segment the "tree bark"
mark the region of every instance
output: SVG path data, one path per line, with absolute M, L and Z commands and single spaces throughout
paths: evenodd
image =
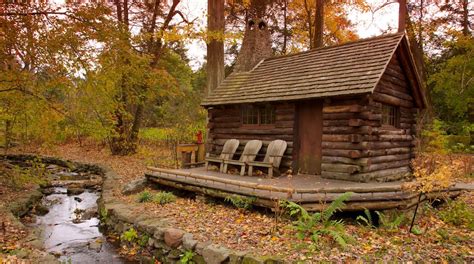
M 316 0 L 316 10 L 314 26 L 314 37 L 313 41 L 314 41 L 313 47 L 315 48 L 319 48 L 323 46 L 323 41 L 324 21 L 324 0 Z
M 286 54 L 287 52 L 287 47 L 288 31 L 287 26 L 288 28 L 287 21 L 287 14 L 288 4 L 287 0 L 284 0 L 283 3 L 284 4 L 283 9 L 284 14 L 283 15 L 284 22 L 283 31 L 283 41 L 282 54 Z
M 221 82 L 224 78 L 225 73 L 224 64 L 224 32 L 225 28 L 224 13 L 224 0 L 208 0 L 208 31 L 211 36 L 208 40 L 207 49 L 207 87 L 205 93 L 207 95 L 211 93 Z
M 398 28 L 398 32 L 405 32 L 406 27 L 407 9 L 407 5 L 406 0 L 398 0 L 399 4 L 399 11 Z
M 469 15 L 468 4 L 468 0 L 463 0 L 462 5 L 463 19 L 462 24 L 463 30 L 463 34 L 464 36 L 468 36 L 470 35 L 469 24 Z
M 304 4 L 305 10 L 307 14 L 307 20 L 308 28 L 310 49 L 312 49 L 314 48 L 313 35 L 313 29 L 312 18 L 312 14 L 311 10 L 308 5 L 307 0 L 304 0 Z

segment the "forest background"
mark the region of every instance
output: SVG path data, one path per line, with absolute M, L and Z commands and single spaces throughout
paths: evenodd
M 73 141 L 82 143 L 92 141 L 110 149 L 112 154 L 127 155 L 140 151 L 140 142 L 150 140 L 176 143 L 193 141 L 198 131 L 206 132 L 206 111 L 199 105 L 205 95 L 207 70 L 205 61 L 195 70 L 190 67 L 189 49 L 194 42 L 207 43 L 217 40 L 225 42 L 225 75 L 231 74 L 243 35 L 243 27 L 250 18 L 258 15 L 267 21 L 272 33 L 274 55 L 292 54 L 315 47 L 317 2 L 324 4 L 323 46 L 335 45 L 358 39 L 357 28 L 363 22 L 349 19 L 354 11 L 374 17 L 386 8 L 398 5 L 397 1 L 376 1 L 360 0 L 350 1 L 270 0 L 229 0 L 224 4 L 225 34 L 205 30 L 198 22 L 198 14 L 192 17 L 188 11 L 192 5 L 181 0 L 159 1 L 139 1 L 125 0 L 96 3 L 98 1 L 57 3 L 46 2 L 32 3 L 8 1 L 0 6 L 0 145 L 6 149 L 16 145 L 38 144 L 44 146 Z M 448 152 L 473 152 L 474 110 L 474 65 L 473 16 L 474 4 L 466 0 L 444 1 L 408 0 L 407 32 L 426 82 L 426 92 L 431 105 L 418 119 L 428 140 Z M 397 30 L 388 26 L 381 33 L 392 33 Z M 376 20 L 371 22 L 376 26 L 380 26 Z

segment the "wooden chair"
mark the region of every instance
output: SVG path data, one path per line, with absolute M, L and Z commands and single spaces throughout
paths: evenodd
M 248 175 L 252 177 L 253 171 L 253 167 L 263 167 L 268 169 L 268 177 L 273 177 L 273 170 L 279 168 L 283 155 L 286 150 L 287 146 L 286 142 L 282 140 L 273 140 L 268 146 L 264 160 L 261 162 L 258 161 L 248 162 L 249 169 L 248 170 Z
M 219 169 L 220 172 L 223 172 L 223 168 L 224 160 L 227 160 L 232 159 L 239 145 L 239 140 L 235 139 L 231 139 L 226 141 L 223 147 L 221 154 L 217 157 L 212 157 L 211 158 L 210 153 L 206 153 L 205 164 L 206 170 L 208 170 L 209 163 L 218 163 L 220 164 Z
M 240 166 L 240 175 L 243 176 L 245 175 L 245 168 L 247 163 L 255 160 L 256 156 L 261 148 L 263 143 L 259 140 L 249 140 L 246 145 L 239 160 L 225 160 L 224 163 L 224 167 L 223 169 L 224 173 L 227 173 L 227 168 L 229 164 L 234 165 Z

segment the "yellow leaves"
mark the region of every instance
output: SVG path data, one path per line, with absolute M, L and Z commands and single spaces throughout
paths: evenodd
M 453 155 L 440 154 L 434 153 L 420 153 L 417 158 L 412 161 L 413 171 L 416 181 L 406 185 L 407 188 L 416 190 L 424 193 L 447 188 L 454 184 L 455 180 L 462 176 L 465 170 L 463 161 L 457 158 Z

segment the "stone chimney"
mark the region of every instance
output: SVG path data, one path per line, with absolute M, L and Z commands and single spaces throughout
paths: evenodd
M 239 52 L 234 70 L 234 72 L 243 72 L 252 70 L 261 60 L 268 58 L 272 56 L 272 50 L 271 35 L 268 29 L 267 25 L 263 20 L 259 19 L 249 20 L 247 24 L 240 52 Z

